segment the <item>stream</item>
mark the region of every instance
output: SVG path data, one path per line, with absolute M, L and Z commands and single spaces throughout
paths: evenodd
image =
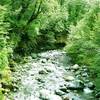
M 98 100 L 94 97 L 93 92 L 94 94 L 94 85 L 89 79 L 89 72 L 87 67 L 85 66 L 80 66 L 77 64 L 73 65 L 70 63 L 70 59 L 64 51 L 56 50 L 50 50 L 50 51 L 39 53 L 36 58 L 32 59 L 30 56 L 29 60 L 30 59 L 28 63 L 18 65 L 16 68 L 16 72 L 13 72 L 13 75 L 15 83 L 17 82 L 18 88 L 19 89 L 15 89 L 13 93 L 9 96 L 8 95 L 8 100 Z

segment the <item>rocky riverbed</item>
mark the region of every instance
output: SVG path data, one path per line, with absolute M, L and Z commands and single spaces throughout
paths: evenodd
M 36 58 L 32 59 L 33 58 L 29 57 L 29 62 L 25 64 L 20 64 L 20 65 L 16 67 L 16 70 L 13 74 L 15 85 L 17 82 L 17 85 L 18 89 L 15 88 L 13 94 L 12 92 L 10 96 L 8 96 L 8 100 L 97 100 L 94 96 L 94 90 L 95 86 L 94 85 L 89 79 L 89 72 L 86 66 L 82 66 L 76 65 L 78 64 L 73 65 L 70 63 L 70 59 L 65 52 L 61 51 L 53 50 L 45 52 L 42 53 L 39 53 Z

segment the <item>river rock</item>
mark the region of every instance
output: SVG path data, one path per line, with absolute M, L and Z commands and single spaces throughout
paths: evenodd
M 85 83 L 89 83 L 91 81 L 87 79 L 84 80 Z
M 78 70 L 79 69 L 79 65 L 77 64 L 73 65 L 71 68 L 74 70 Z
M 43 78 L 37 77 L 35 78 L 38 82 L 43 83 L 46 81 L 42 79 Z
M 65 70 L 70 70 L 71 68 L 70 67 L 66 67 Z
M 98 92 L 95 96 L 96 98 L 100 98 L 100 92 Z
M 51 67 L 47 67 L 44 69 L 48 72 L 52 72 L 56 70 L 57 69 L 53 66 L 49 66 Z
M 86 68 L 83 69 L 84 72 L 88 72 L 89 70 Z
M 68 98 L 67 96 L 62 99 L 64 100 L 70 100 L 69 97 Z
M 49 95 L 51 94 L 49 90 L 43 89 L 41 90 L 40 91 L 40 99 L 47 100 L 49 99 Z
M 78 95 L 74 93 L 71 92 L 67 94 L 62 97 L 63 99 L 64 100 L 82 100 L 84 99 L 80 99 L 79 95 Z
M 34 59 L 38 57 L 38 55 L 34 53 L 31 54 L 32 59 Z
M 65 94 L 64 92 L 60 90 L 56 90 L 55 93 L 56 94 L 60 96 L 61 96 Z
M 80 75 L 81 73 L 81 71 L 79 70 L 75 72 L 75 75 Z
M 43 89 L 43 90 L 40 91 L 40 99 L 45 100 L 61 100 L 63 99 L 59 96 L 52 93 L 51 92 L 51 91 Z
M 87 72 L 83 72 L 85 73 L 82 73 L 83 78 L 84 77 L 88 77 L 88 76 Z
M 85 66 L 82 66 L 83 69 L 88 67 L 84 65 Z
M 87 94 L 94 92 L 87 87 L 85 88 L 84 89 L 84 93 Z
M 46 63 L 48 61 L 45 59 L 41 59 L 41 63 Z
M 65 81 L 73 81 L 75 78 L 72 76 L 68 76 L 64 77 Z
M 95 85 L 91 82 L 87 83 L 86 82 L 85 86 L 91 89 L 94 89 L 95 87 Z
M 66 85 L 67 89 L 74 90 L 83 90 L 84 86 L 84 84 L 80 81 L 74 81 L 72 82 L 71 82 Z
M 66 87 L 62 87 L 61 89 L 60 87 L 60 90 L 66 93 L 68 93 L 67 88 Z
M 46 74 L 49 73 L 45 70 L 41 70 L 40 69 L 39 74 Z
M 50 95 L 49 100 L 62 100 L 62 98 L 60 96 L 56 95 Z

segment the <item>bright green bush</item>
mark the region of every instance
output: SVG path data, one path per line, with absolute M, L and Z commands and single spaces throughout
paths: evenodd
M 66 48 L 68 52 L 74 56 L 75 58 L 74 60 L 80 63 L 86 64 L 90 65 L 93 64 L 93 59 L 95 55 L 96 55 L 99 48 L 99 32 L 100 30 L 99 25 L 100 27 L 99 23 L 100 25 L 99 21 L 100 19 L 99 15 L 100 17 L 99 12 L 99 6 L 97 5 L 93 5 L 93 7 L 91 7 L 89 11 L 84 15 L 84 19 L 83 17 L 80 21 L 78 21 L 76 26 L 72 25 L 70 27 L 70 32 L 71 34 L 69 36 L 68 41 L 67 45 L 68 44 Z
M 10 70 L 8 66 L 9 65 L 8 58 L 9 55 L 7 54 L 10 53 L 8 49 L 7 38 L 8 33 L 7 30 L 9 26 L 10 25 L 6 22 L 4 22 L 5 17 L 7 9 L 6 11 L 6 8 L 0 5 L 0 86 L 1 84 L 0 91 L 0 100 L 6 100 L 4 98 L 4 94 L 3 96 L 2 91 L 3 89 L 1 83 L 4 82 L 8 84 L 10 83 L 11 79 L 10 74 L 11 76 L 11 74 Z
M 94 72 L 96 72 L 98 77 L 100 77 L 100 60 L 99 62 L 100 58 L 100 2 L 93 2 L 95 3 L 88 6 L 90 6 L 89 11 L 85 13 L 83 18 L 79 21 L 78 20 L 76 25 L 71 25 L 70 28 L 70 33 L 68 37 L 67 44 L 67 46 L 65 48 L 66 52 L 72 57 L 72 61 L 75 63 L 77 63 L 81 65 L 86 65 L 91 66 L 89 67 L 95 69 Z M 99 79 L 96 84 L 98 85 L 98 82 L 100 82 L 100 79 Z M 93 78 L 96 74 L 94 75 L 93 73 Z M 100 88 L 100 84 L 98 87 Z
M 84 15 L 88 10 L 88 6 L 86 0 L 66 0 L 65 5 L 67 8 L 69 16 L 68 17 L 68 23 L 71 25 L 72 24 L 76 25 L 77 24 L 77 20 L 78 21 L 84 17 Z

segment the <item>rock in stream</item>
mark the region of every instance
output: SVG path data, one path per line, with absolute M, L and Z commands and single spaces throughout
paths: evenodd
M 8 100 L 10 100 L 12 97 L 12 100 L 95 100 L 94 96 L 93 95 L 94 87 L 93 83 L 89 81 L 88 77 L 85 75 L 88 75 L 88 73 L 83 71 L 86 70 L 86 66 L 85 69 L 83 69 L 78 65 L 77 64 L 73 65 L 70 64 L 70 59 L 65 52 L 58 50 L 50 50 L 52 51 L 42 52 L 44 53 L 39 53 L 37 58 L 33 59 L 29 62 L 25 64 L 22 64 L 17 67 L 16 68 L 16 72 L 13 73 L 14 81 L 17 82 L 19 89 L 8 96 Z M 89 82 L 87 83 L 86 84 L 85 80 L 88 80 Z

